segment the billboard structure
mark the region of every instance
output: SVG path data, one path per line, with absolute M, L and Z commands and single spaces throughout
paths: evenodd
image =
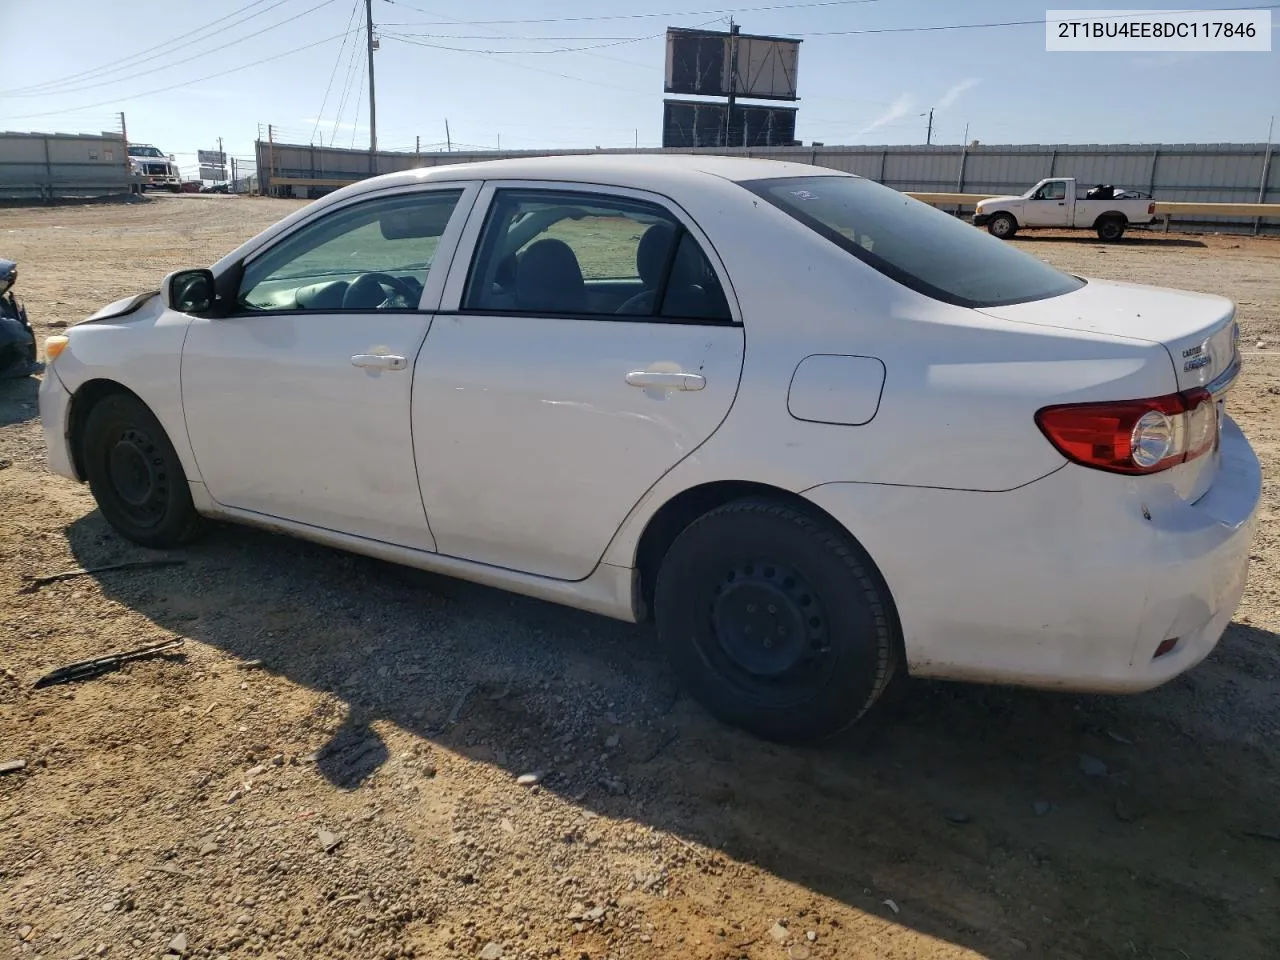
M 726 145 L 755 147 L 795 145 L 796 108 L 735 103 L 731 108 L 726 102 L 666 99 L 664 103 L 663 130 L 663 146 L 710 147 Z
M 664 91 L 669 94 L 724 98 L 726 103 L 669 99 L 664 102 L 663 147 L 722 146 L 783 145 L 794 142 L 795 107 L 739 106 L 735 103 L 738 97 L 761 100 L 798 101 L 797 89 L 799 39 L 741 34 L 735 25 L 727 32 L 668 27 Z M 719 117 L 720 136 L 715 136 L 714 117 Z M 781 139 L 784 130 L 791 131 L 786 139 Z
M 197 150 L 197 156 L 199 167 L 199 175 L 202 180 L 223 181 L 228 180 L 226 166 L 226 154 L 220 150 Z

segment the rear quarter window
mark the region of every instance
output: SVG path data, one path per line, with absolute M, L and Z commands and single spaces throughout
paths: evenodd
M 1084 281 L 1054 268 L 1005 241 L 993 237 L 952 216 L 873 181 L 846 175 L 751 180 L 740 184 L 886 276 L 918 292 L 944 302 L 967 307 L 988 307 L 1033 301 L 1063 295 L 1084 286 Z

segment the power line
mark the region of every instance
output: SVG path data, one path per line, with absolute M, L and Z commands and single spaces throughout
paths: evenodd
M 662 38 L 665 32 L 641 37 L 621 38 L 612 38 L 612 42 L 602 43 L 584 47 L 568 47 L 544 50 L 510 50 L 478 49 L 436 45 L 440 49 L 445 49 L 457 52 L 497 55 L 524 55 L 580 53 Z M 434 34 L 394 34 L 388 33 L 385 35 L 403 39 L 407 37 L 440 39 Z M 509 39 L 534 41 L 538 38 L 521 38 L 513 37 Z M 472 39 L 494 39 L 491 37 L 475 37 Z
M 879 2 L 881 0 L 812 0 L 808 2 L 769 5 L 745 8 L 741 7 L 688 11 L 668 11 L 664 12 L 519 19 L 467 20 L 447 19 L 447 23 L 470 25 L 504 25 L 658 18 L 665 17 L 684 17 L 717 14 L 739 15 L 745 13 L 862 5 Z M 398 0 L 384 0 L 384 2 L 431 16 L 443 16 Z M 440 25 L 429 23 L 419 23 L 418 25 Z
M 350 49 L 346 75 L 343 91 L 330 135 L 330 146 L 332 147 L 346 107 L 354 79 L 355 61 L 357 53 L 358 45 L 353 42 Z M 360 33 L 361 28 L 357 27 L 355 32 Z
M 511 35 L 511 39 L 522 39 L 532 42 L 557 41 L 599 41 L 634 40 L 638 38 L 612 35 L 608 36 L 585 36 L 581 35 L 549 36 L 543 36 L 515 37 Z M 411 33 L 405 35 L 429 37 L 437 39 L 491 39 L 502 35 L 492 31 L 484 34 L 444 34 L 432 32 L 419 34 Z M 385 27 L 400 26 L 420 26 L 425 24 L 405 23 L 400 23 L 388 21 L 381 21 L 380 26 Z
M 187 64 L 193 61 L 213 54 L 249 40 L 308 15 L 337 0 L 322 0 L 322 2 L 302 12 L 249 34 L 221 45 L 187 57 L 177 62 L 163 65 L 132 74 L 127 77 L 102 83 L 99 78 L 89 78 L 93 81 L 86 85 L 39 91 L 35 93 L 20 94 L 20 96 L 47 96 L 74 93 L 132 80 Z M 275 5 L 253 16 L 257 16 L 290 0 L 279 0 Z M 133 69 L 129 67 L 121 69 Z
M 584 47 L 566 47 L 547 50 L 519 50 L 481 49 L 435 44 L 430 45 L 438 49 L 489 56 L 582 53 L 660 38 L 664 33 L 627 38 L 555 37 L 524 37 L 500 33 L 508 39 L 525 42 L 561 40 L 606 40 L 611 41 Z M 1042 26 L 1048 21 L 1042 19 L 975 23 L 817 31 L 793 31 L 792 35 L 799 38 L 827 37 L 995 28 L 1018 26 Z M 727 11 L 708 11 L 678 13 L 556 18 L 520 20 L 465 21 L 450 18 L 447 22 L 457 25 L 474 24 L 540 23 L 608 19 L 627 19 L 662 16 L 686 16 Z M 439 39 L 489 39 L 481 35 L 453 35 L 397 33 L 388 35 L 403 40 L 409 37 Z M 1280 8 L 1280 4 L 1265 4 L 1250 7 L 1204 8 L 1204 13 L 1219 10 L 1255 10 Z M 752 8 L 758 10 L 838 5 L 830 0 L 820 3 Z M 1102 20 L 1132 20 L 1142 16 L 1141 12 L 1095 18 Z M 396 0 L 383 0 L 401 6 L 408 6 Z
M 592 51 L 578 51 L 582 55 L 610 62 L 614 62 L 647 69 L 652 67 L 648 64 L 642 64 L 632 61 Z M 490 27 L 488 32 L 494 36 L 519 41 L 528 39 L 517 35 Z M 434 16 L 441 17 L 453 23 L 465 23 L 459 19 L 440 14 L 433 14 L 420 8 L 414 7 L 415 10 Z
M 146 90 L 136 94 L 117 97 L 96 103 L 58 110 L 44 111 L 40 113 L 10 117 L 9 120 L 34 119 L 65 114 L 98 107 L 165 93 L 256 67 L 333 41 L 347 35 L 346 33 L 339 33 L 323 39 L 236 67 L 180 83 L 168 84 L 162 88 Z
M 352 122 L 351 141 L 351 148 L 354 149 L 355 140 L 358 129 L 358 123 L 360 115 L 360 110 L 363 97 L 357 95 L 355 99 L 355 114 Z M 364 86 L 365 78 L 367 73 L 365 60 L 361 59 L 360 81 L 356 89 L 358 90 Z
M 460 51 L 478 57 L 518 68 L 541 73 L 597 87 L 604 87 L 647 97 L 652 96 L 652 91 L 643 91 L 601 82 L 532 66 L 473 51 Z M 453 48 L 423 42 L 388 33 L 385 36 L 389 39 L 412 45 L 455 52 L 460 52 Z
M 347 42 L 350 36 L 356 13 L 359 7 L 360 0 L 354 0 L 347 26 L 347 33 L 343 38 L 343 42 L 335 59 L 334 65 L 324 95 L 321 108 L 317 114 L 316 122 L 312 132 L 311 139 L 313 143 L 318 131 L 336 75 L 341 64 L 343 54 L 346 50 Z
M 6 96 L 53 86 L 58 86 L 88 77 L 106 68 L 112 68 L 107 72 L 114 72 L 118 69 L 126 69 L 134 64 L 143 55 L 163 48 L 162 55 L 172 50 L 175 42 L 205 31 L 219 23 L 233 18 L 246 11 L 268 0 L 254 0 L 251 3 L 209 23 L 127 57 L 115 59 L 110 63 L 61 78 L 0 92 Z M 288 0 L 280 0 L 271 7 L 247 17 L 230 26 L 236 26 L 268 11 Z

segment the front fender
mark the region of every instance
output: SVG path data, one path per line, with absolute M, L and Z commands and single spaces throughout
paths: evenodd
M 189 480 L 199 481 L 200 477 L 187 435 L 182 404 L 180 377 L 181 351 L 190 321 L 189 317 L 164 309 L 157 297 L 150 296 L 124 313 L 107 315 L 108 309 L 94 315 L 92 322 L 77 324 L 68 330 L 69 343 L 54 362 L 53 369 L 72 396 L 72 419 L 82 413 L 75 405 L 83 399 L 82 390 L 89 384 L 104 381 L 118 383 L 144 402 L 160 422 L 179 457 Z

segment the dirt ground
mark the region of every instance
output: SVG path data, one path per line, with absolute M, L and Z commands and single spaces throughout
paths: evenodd
M 916 682 L 873 729 L 820 750 L 780 749 L 716 725 L 677 691 L 646 630 L 250 530 L 225 527 L 179 554 L 182 566 L 82 576 L 23 592 L 31 576 L 149 556 L 108 531 L 85 488 L 46 473 L 33 379 L 0 385 L 0 761 L 25 760 L 26 768 L 0 776 L 0 952 L 25 957 L 429 957 L 750 960 L 801 958 L 1273 958 L 1280 956 L 1280 541 L 1275 520 L 1280 501 L 1280 242 L 1237 237 L 1139 236 L 1105 247 L 1086 235 L 1035 235 L 1017 244 L 1073 272 L 1219 292 L 1238 300 L 1248 364 L 1229 405 L 1265 460 L 1265 501 L 1247 595 L 1219 650 L 1191 674 L 1140 697 L 1087 697 Z M 167 269 L 205 264 L 297 205 L 273 200 L 188 196 L 137 204 L 0 210 L 0 254 L 21 262 L 19 289 L 42 336 L 116 298 L 155 286 Z M 75 684 L 32 690 L 35 677 L 65 662 L 172 637 L 187 638 L 178 653 Z M 516 781 L 535 770 L 546 774 L 535 788 Z

